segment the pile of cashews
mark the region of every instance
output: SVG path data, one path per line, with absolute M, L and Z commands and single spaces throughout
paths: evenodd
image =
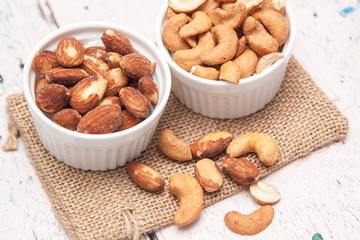
M 162 39 L 164 44 L 171 53 L 173 61 L 184 70 L 202 78 L 225 81 L 237 84 L 242 79 L 262 72 L 284 56 L 281 50 L 289 36 L 290 28 L 289 24 L 285 18 L 285 0 L 195 0 L 191 1 L 177 0 L 169 0 L 169 7 L 167 11 L 167 20 L 162 32 Z

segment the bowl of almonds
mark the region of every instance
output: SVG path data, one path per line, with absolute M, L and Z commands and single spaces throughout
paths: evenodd
M 249 115 L 258 111 L 271 101 L 279 90 L 285 74 L 295 40 L 296 29 L 294 15 L 285 0 L 197 0 L 191 1 L 169 0 L 164 3 L 160 11 L 156 26 L 156 42 L 161 51 L 169 64 L 172 76 L 172 89 L 175 95 L 182 103 L 195 112 L 211 118 L 228 119 L 238 118 Z
M 52 32 L 40 41 L 31 51 L 24 67 L 23 80 L 24 94 L 31 114 L 33 118 L 34 126 L 43 145 L 56 159 L 72 167 L 87 170 L 103 170 L 112 169 L 130 162 L 146 149 L 154 133 L 160 118 L 165 108 L 171 90 L 171 78 L 168 66 L 158 49 L 152 42 L 142 35 L 128 28 L 116 24 L 104 22 L 85 22 L 64 27 Z

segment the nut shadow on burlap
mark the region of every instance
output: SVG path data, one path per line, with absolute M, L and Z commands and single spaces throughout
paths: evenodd
M 255 154 L 247 154 L 243 157 L 248 159 L 258 167 L 263 177 L 289 163 L 304 156 L 317 149 L 339 140 L 345 136 L 348 130 L 348 121 L 315 83 L 308 74 L 293 57 L 289 63 L 286 75 L 279 92 L 273 100 L 258 112 L 246 117 L 230 120 L 211 119 L 194 113 L 183 105 L 171 94 L 166 108 L 151 142 L 147 149 L 134 161 L 143 163 L 159 171 L 165 182 L 165 189 L 157 193 L 151 193 L 139 188 L 129 176 L 125 167 L 119 167 L 114 170 L 100 172 L 79 170 L 68 166 L 58 161 L 45 150 L 37 136 L 23 93 L 8 96 L 9 112 L 19 129 L 30 159 L 59 219 L 68 230 L 74 239 L 118 239 L 137 238 L 140 234 L 172 223 L 172 218 L 178 207 L 178 200 L 168 192 L 168 181 L 171 175 L 176 172 L 184 172 L 194 176 L 194 167 L 196 160 L 181 163 L 170 159 L 160 152 L 157 146 L 157 139 L 160 132 L 164 129 L 169 128 L 175 131 L 176 135 L 187 142 L 192 143 L 199 137 L 215 131 L 230 131 L 235 137 L 243 133 L 254 132 L 263 132 L 269 134 L 277 141 L 280 151 L 280 156 L 277 162 L 271 167 L 266 167 L 258 161 Z M 232 181 L 226 174 L 223 185 L 219 191 L 205 194 L 204 205 L 208 206 L 241 191 L 244 187 Z M 225 156 L 225 153 L 213 158 L 221 168 L 221 161 Z

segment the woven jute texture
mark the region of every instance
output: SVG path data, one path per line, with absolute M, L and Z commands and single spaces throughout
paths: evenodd
M 308 74 L 293 57 L 289 64 L 285 78 L 278 94 L 264 109 L 247 117 L 231 120 L 224 120 L 212 119 L 194 113 L 182 105 L 172 94 L 152 140 L 146 151 L 133 161 L 143 163 L 159 171 L 165 182 L 165 189 L 157 193 L 151 193 L 139 188 L 129 176 L 124 166 L 116 169 L 102 172 L 86 171 L 79 170 L 65 165 L 54 158 L 44 149 L 34 129 L 32 119 L 22 93 L 8 96 L 9 112 L 19 129 L 30 159 L 59 219 L 71 234 L 74 239 L 118 239 L 137 238 L 140 234 L 172 223 L 172 218 L 178 207 L 179 202 L 176 197 L 170 194 L 168 190 L 168 181 L 171 175 L 176 172 L 184 172 L 194 176 L 194 166 L 196 160 L 181 163 L 171 160 L 160 152 L 157 145 L 157 139 L 160 131 L 166 128 L 173 129 L 179 138 L 191 143 L 201 136 L 205 134 L 217 131 L 228 131 L 237 136 L 244 133 L 255 132 L 267 133 L 277 141 L 280 151 L 280 156 L 277 162 L 271 167 L 267 167 L 259 163 L 255 154 L 250 153 L 243 156 L 253 162 L 261 170 L 261 177 L 265 176 L 288 163 L 300 158 L 319 148 L 329 144 L 342 138 L 346 135 L 348 128 L 348 121 L 314 82 Z M 232 181 L 229 177 L 225 176 L 223 186 L 219 191 L 212 193 L 205 193 L 204 205 L 208 206 L 237 193 L 245 187 Z M 225 157 L 225 153 L 214 158 L 222 169 L 221 160 Z

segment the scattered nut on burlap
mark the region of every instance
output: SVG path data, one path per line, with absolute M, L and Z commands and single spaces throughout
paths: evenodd
M 140 234 L 172 223 L 172 218 L 179 205 L 177 198 L 168 192 L 168 184 L 170 176 L 176 172 L 183 172 L 194 176 L 194 168 L 196 160 L 185 162 L 174 161 L 165 156 L 158 148 L 157 141 L 159 133 L 166 128 L 174 130 L 178 137 L 192 144 L 200 136 L 217 131 L 229 131 L 236 136 L 249 132 L 263 132 L 269 134 L 277 141 L 280 151 L 280 158 L 271 167 L 267 167 L 259 162 L 255 154 L 248 154 L 244 157 L 254 163 L 260 170 L 260 178 L 313 151 L 343 138 L 348 130 L 348 121 L 314 82 L 309 75 L 293 57 L 289 64 L 285 78 L 278 94 L 264 109 L 252 115 L 238 119 L 228 120 L 211 119 L 194 113 L 183 105 L 172 95 L 151 142 L 147 149 L 134 161 L 143 163 L 155 169 L 162 175 L 165 182 L 165 190 L 156 193 L 152 193 L 139 188 L 129 176 L 125 167 L 103 172 L 83 171 L 65 165 L 54 158 L 44 149 L 34 129 L 32 119 L 22 93 L 9 96 L 8 101 L 10 114 L 18 126 L 30 159 L 59 219 L 71 234 L 74 239 L 118 239 L 137 238 Z M 219 191 L 204 194 L 204 207 L 213 204 L 242 190 L 243 186 L 233 181 L 225 174 L 223 185 Z M 212 159 L 222 168 L 221 161 L 226 155 L 222 154 Z

